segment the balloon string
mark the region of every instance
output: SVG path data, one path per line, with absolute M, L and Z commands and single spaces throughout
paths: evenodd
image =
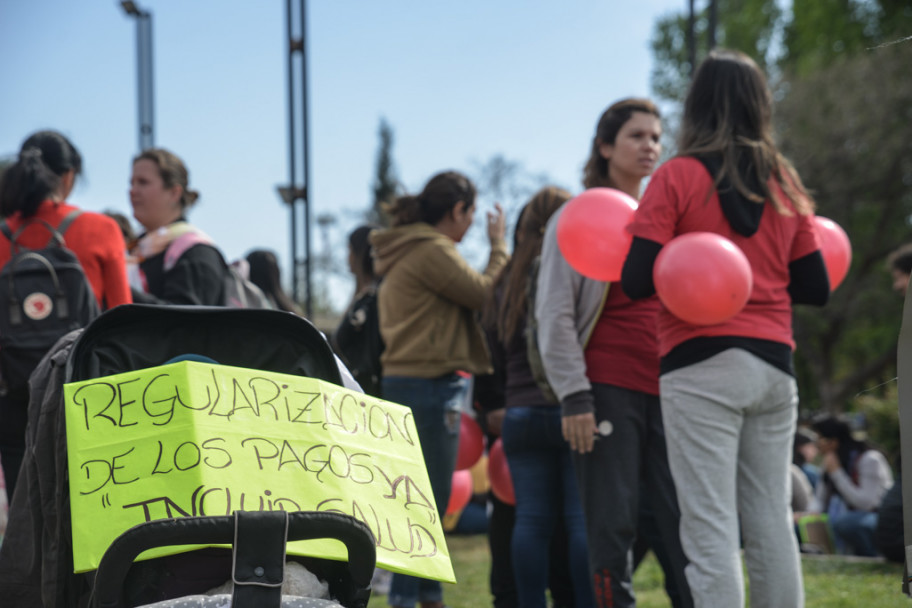
M 862 395 L 889 384 L 898 380 L 898 376 L 889 380 L 869 388 L 861 391 L 856 394 L 853 398 L 857 398 Z

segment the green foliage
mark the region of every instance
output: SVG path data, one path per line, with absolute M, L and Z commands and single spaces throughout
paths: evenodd
M 809 74 L 821 67 L 829 65 L 841 57 L 853 55 L 889 41 L 890 36 L 912 35 L 912 2 L 906 0 L 793 0 L 792 7 L 793 18 L 785 28 L 783 65 L 793 73 L 799 75 Z
M 385 205 L 393 202 L 400 190 L 399 182 L 396 175 L 394 162 L 392 156 L 392 150 L 394 139 L 393 129 L 385 119 L 381 118 L 378 134 L 380 142 L 377 154 L 376 169 L 376 174 L 372 188 L 373 199 L 371 208 L 367 213 L 367 221 L 387 227 L 391 221 L 384 209 Z
M 900 434 L 897 386 L 896 381 L 886 383 L 887 389 L 880 394 L 866 393 L 859 396 L 855 401 L 855 410 L 864 414 L 867 426 L 867 437 L 873 446 L 883 451 L 891 465 L 897 462 L 900 452 Z
M 773 67 L 772 51 L 775 32 L 781 24 L 782 12 L 775 0 L 717 0 L 717 14 L 716 41 L 719 46 L 742 51 L 751 56 L 760 66 L 768 71 Z M 689 21 L 687 12 L 667 14 L 656 22 L 652 42 L 655 59 L 653 72 L 651 78 L 653 92 L 658 98 L 671 101 L 682 101 L 686 95 L 692 70 L 688 58 L 687 30 Z M 696 60 L 698 64 L 709 51 L 709 30 L 710 24 L 708 3 L 701 3 L 704 9 L 696 12 L 694 25 Z
M 804 399 L 833 412 L 847 408 L 850 396 L 893 372 L 902 301 L 892 290 L 884 260 L 891 250 L 909 239 L 909 218 L 912 213 L 912 141 L 907 137 L 912 120 L 912 81 L 906 75 L 912 55 L 912 44 L 900 44 L 840 59 L 805 76 L 790 76 L 788 93 L 777 108 L 783 151 L 792 161 L 818 203 L 818 214 L 833 219 L 845 229 L 854 247 L 850 273 L 823 310 L 798 308 L 795 315 L 796 359 Z

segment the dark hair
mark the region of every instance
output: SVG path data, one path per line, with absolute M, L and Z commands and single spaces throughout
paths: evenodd
M 661 119 L 659 110 L 654 103 L 647 99 L 637 98 L 627 98 L 616 102 L 607 108 L 599 119 L 592 142 L 590 154 L 583 171 L 583 184 L 584 188 L 603 187 L 615 187 L 609 176 L 609 161 L 601 155 L 599 148 L 603 144 L 614 145 L 619 131 L 635 112 L 645 112 Z
M 181 159 L 168 150 L 160 148 L 150 148 L 143 151 L 133 159 L 133 164 L 141 160 L 150 160 L 157 165 L 165 188 L 173 188 L 176 184 L 182 187 L 182 193 L 179 203 L 181 208 L 185 210 L 193 206 L 199 197 L 199 193 L 189 189 L 189 173 Z
M 799 449 L 808 444 L 812 444 L 817 440 L 817 435 L 812 430 L 804 428 L 797 429 L 793 439 L 793 463 L 800 467 L 807 463 L 805 456 Z
M 130 221 L 124 214 L 111 210 L 106 210 L 103 214 L 113 219 L 118 225 L 121 231 L 128 249 L 132 247 L 133 242 L 136 238 L 136 234 Z
M 866 451 L 872 449 L 867 442 L 856 439 L 852 434 L 851 426 L 844 420 L 831 415 L 824 415 L 812 423 L 812 429 L 822 438 L 838 440 L 837 453 L 841 466 L 847 473 L 851 474 L 852 455 L 857 456 Z
M 253 250 L 247 254 L 246 259 L 249 266 L 249 279 L 281 310 L 301 314 L 301 310 L 288 294 L 286 294 L 281 285 L 280 270 L 276 256 L 273 252 L 266 250 Z
M 779 152 L 773 139 L 772 118 L 772 97 L 763 72 L 749 56 L 738 51 L 717 49 L 712 51 L 697 69 L 685 101 L 679 141 L 679 156 L 713 156 L 721 158 L 721 169 L 715 177 L 716 187 L 726 178 L 744 198 L 762 204 L 768 199 L 780 213 L 790 214 L 776 192 L 769 190 L 768 179 L 773 176 L 800 215 L 809 214 L 813 209 L 813 201 L 804 188 L 792 165 Z M 753 191 L 745 182 L 752 182 L 761 192 Z M 753 174 L 746 177 L 739 171 L 739 167 Z
M 475 204 L 476 188 L 465 175 L 454 171 L 447 171 L 435 175 L 429 180 L 420 194 L 397 197 L 393 203 L 385 207 L 385 211 L 392 216 L 392 226 L 398 226 L 421 222 L 434 226 L 440 221 L 461 201 L 465 203 L 467 210 Z
M 82 157 L 73 144 L 59 132 L 47 130 L 34 133 L 23 142 L 17 161 L 7 168 L 0 180 L 0 215 L 7 217 L 18 212 L 25 218 L 33 216 L 42 202 L 54 194 L 59 187 L 61 176 L 72 170 L 78 177 L 82 172 Z
M 887 262 L 890 270 L 895 270 L 908 275 L 912 275 L 912 243 L 901 246 L 892 252 L 888 257 Z
M 502 284 L 503 290 L 499 307 L 495 307 L 492 299 L 486 309 L 485 320 L 488 327 L 495 326 L 499 340 L 506 345 L 514 338 L 527 311 L 527 301 L 526 292 L 530 269 L 534 258 L 540 254 L 545 227 L 551 217 L 572 195 L 565 190 L 554 186 L 546 186 L 537 192 L 522 209 L 515 231 L 513 256 L 495 280 L 492 295 Z
M 371 245 L 369 241 L 369 236 L 372 231 L 379 227 L 375 225 L 369 224 L 358 227 L 349 234 L 348 242 L 352 252 L 362 271 L 369 277 L 375 277 L 373 258 L 371 252 Z

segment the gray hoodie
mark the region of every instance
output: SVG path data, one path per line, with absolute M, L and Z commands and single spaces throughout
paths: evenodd
M 591 386 L 586 374 L 584 349 L 596 325 L 610 286 L 605 282 L 588 279 L 572 269 L 560 252 L 557 240 L 557 224 L 565 205 L 548 222 L 543 240 L 534 313 L 538 324 L 538 340 L 546 375 L 551 386 L 561 403 L 564 416 L 594 411 Z M 572 394 L 576 397 L 568 400 Z

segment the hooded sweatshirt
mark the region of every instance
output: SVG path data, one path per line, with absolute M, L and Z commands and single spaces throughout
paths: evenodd
M 476 319 L 476 312 L 481 310 L 495 277 L 508 261 L 506 246 L 502 238 L 492 243 L 490 257 L 483 273 L 479 273 L 469 266 L 457 250 L 454 242 L 428 224 L 420 222 L 372 232 L 370 239 L 374 249 L 376 272 L 384 278 L 379 286 L 378 301 L 381 334 L 386 346 L 382 357 L 383 375 L 433 378 L 460 370 L 476 373 L 491 373 L 490 359 L 483 333 Z

